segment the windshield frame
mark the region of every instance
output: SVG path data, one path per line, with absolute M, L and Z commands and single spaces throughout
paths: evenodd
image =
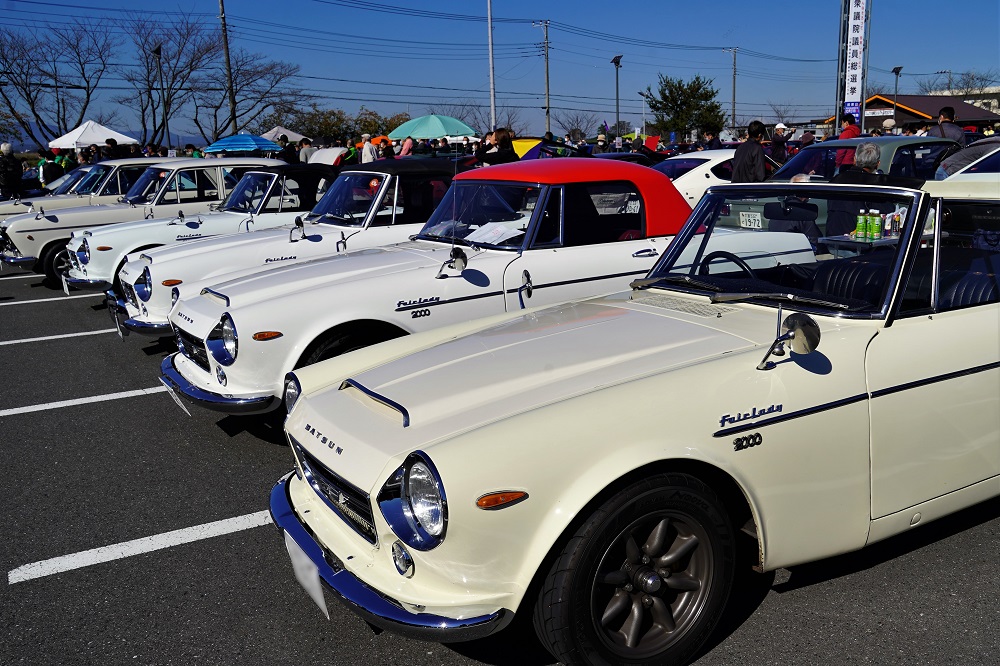
M 155 164 L 150 164 L 139 176 L 122 198 L 123 202 L 137 206 L 154 206 L 160 199 L 160 194 L 164 189 L 164 184 L 170 182 L 177 170 L 172 168 L 163 168 Z M 153 191 L 144 196 L 139 190 L 139 186 L 147 187 L 146 174 L 160 172 L 165 174 Z
M 109 177 L 116 173 L 118 167 L 105 165 L 99 163 L 94 165 L 91 169 L 84 177 L 78 185 L 82 185 L 84 181 L 88 181 L 94 178 L 94 185 L 86 190 L 81 187 L 76 188 L 72 193 L 83 195 L 91 195 L 101 190 Z
M 783 196 L 800 196 L 804 193 L 815 192 L 815 199 L 824 192 L 852 193 L 908 199 L 908 210 L 904 233 L 898 238 L 896 254 L 890 267 L 886 288 L 876 310 L 834 310 L 802 303 L 787 304 L 772 299 L 748 297 L 744 302 L 771 308 L 790 307 L 824 316 L 871 320 L 889 320 L 890 311 L 896 306 L 901 275 L 910 263 L 925 232 L 922 226 L 934 199 L 927 192 L 894 186 L 850 185 L 823 183 L 779 183 L 716 185 L 708 189 L 665 252 L 649 271 L 640 288 L 654 288 L 711 298 L 714 292 L 677 282 L 656 281 L 658 277 L 686 275 L 696 277 L 697 260 L 687 269 L 676 271 L 669 270 L 681 257 L 697 234 L 707 234 L 698 251 L 698 258 L 702 257 L 710 233 L 715 231 L 718 218 L 714 213 L 717 208 L 737 198 L 750 199 Z
M 394 191 L 398 180 L 398 174 L 376 171 L 349 170 L 340 172 L 328 185 L 322 197 L 320 197 L 313 209 L 303 218 L 310 222 L 359 230 L 368 228 L 370 221 L 377 212 L 376 208 L 380 205 L 386 194 L 387 183 L 391 183 Z M 355 223 L 354 218 L 347 219 L 325 210 L 328 204 L 323 204 L 328 198 L 333 199 L 333 193 L 339 190 L 338 184 L 351 179 L 352 176 L 359 176 L 363 179 L 381 178 L 378 188 L 372 194 L 367 208 L 363 215 L 359 215 L 359 222 Z
M 537 220 L 542 211 L 546 208 L 550 191 L 556 186 L 549 184 L 525 181 L 514 181 L 483 179 L 472 179 L 454 180 L 449 189 L 435 211 L 414 237 L 423 241 L 441 243 L 448 245 L 463 245 L 478 248 L 485 248 L 503 251 L 523 252 L 529 247 L 537 226 Z M 538 194 L 533 209 L 526 225 L 526 229 L 519 245 L 502 245 L 484 242 L 467 241 L 465 237 L 430 235 L 425 233 L 449 199 L 460 188 L 481 187 L 484 186 L 515 187 L 538 189 Z
M 267 204 L 274 189 L 275 182 L 279 179 L 278 174 L 274 173 L 258 171 L 247 171 L 240 179 L 229 191 L 226 197 L 218 206 L 218 210 L 242 214 L 256 215 L 260 214 L 261 209 Z M 265 177 L 269 179 L 268 184 L 261 199 L 253 209 L 246 209 L 230 207 L 230 200 L 236 192 L 241 191 L 242 182 L 251 177 Z

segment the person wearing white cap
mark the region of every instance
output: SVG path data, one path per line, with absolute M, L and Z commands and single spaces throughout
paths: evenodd
M 371 143 L 371 134 L 366 133 L 361 135 L 363 143 L 361 153 L 361 163 L 367 163 L 375 161 L 378 157 L 378 149 Z
M 788 127 L 780 122 L 776 124 L 774 133 L 771 139 L 771 158 L 780 163 L 784 163 L 787 158 L 786 147 L 786 143 L 794 132 L 792 129 L 786 136 L 785 131 Z
M 890 118 L 883 121 L 882 126 L 884 135 L 892 135 L 896 133 L 894 129 L 896 124 L 895 120 Z

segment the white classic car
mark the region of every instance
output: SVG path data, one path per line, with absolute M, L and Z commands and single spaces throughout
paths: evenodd
M 67 244 L 69 269 L 61 275 L 66 286 L 84 289 L 108 289 L 123 266 L 128 254 L 219 235 L 267 229 L 294 222 L 295 217 L 311 210 L 326 187 L 336 177 L 336 170 L 324 164 L 304 165 L 286 165 L 247 171 L 215 211 L 187 215 L 180 210 L 175 217 L 146 219 L 107 225 L 94 229 L 75 231 Z M 122 294 L 119 285 L 114 291 Z
M 294 371 L 288 378 L 286 431 L 296 468 L 271 491 L 270 506 L 300 582 L 324 608 L 324 588 L 376 626 L 442 642 L 474 638 L 499 630 L 517 613 L 531 615 L 542 641 L 562 663 L 686 663 L 713 631 L 726 604 L 737 570 L 769 571 L 852 551 L 1000 494 L 1000 252 L 980 239 L 1000 233 L 996 182 L 977 191 L 946 181 L 926 184 L 926 191 L 889 187 L 801 184 L 728 185 L 710 189 L 663 258 L 630 292 L 459 325 L 385 343 Z M 787 252 L 787 237 L 807 243 L 813 225 L 821 230 L 815 250 Z M 848 217 L 855 217 L 854 233 L 843 231 Z
M 87 165 L 87 173 L 69 192 L 33 197 L 25 197 L 0 203 L 0 220 L 16 215 L 27 213 L 38 213 L 41 209 L 52 211 L 67 208 L 106 203 L 117 203 L 138 179 L 148 166 L 167 161 L 167 158 L 156 157 L 154 158 L 133 158 L 109 160 L 93 165 Z
M 257 272 L 266 268 L 359 249 L 401 242 L 421 229 L 447 190 L 455 173 L 467 169 L 466 165 L 445 158 L 384 160 L 344 168 L 309 216 L 303 216 L 303 228 L 285 227 L 250 234 L 230 235 L 147 251 L 132 256 L 118 274 L 125 291 L 123 299 L 110 298 L 108 303 L 117 323 L 122 312 L 126 320 L 117 324 L 129 331 L 151 335 L 164 335 L 170 332 L 168 317 L 174 298 L 200 292 L 201 288 L 215 282 Z
M 68 269 L 68 258 L 65 252 L 65 246 L 72 232 L 98 226 L 135 220 L 175 216 L 181 211 L 191 214 L 208 211 L 211 205 L 220 203 L 248 169 L 283 165 L 283 161 L 263 158 L 221 158 L 217 159 L 174 159 L 147 166 L 119 204 L 86 205 L 53 211 L 45 210 L 42 204 L 36 212 L 12 216 L 0 222 L 0 261 L 13 265 L 33 266 L 53 280 L 59 280 L 60 273 Z
M 732 164 L 736 149 L 728 148 L 678 154 L 650 167 L 670 177 L 676 187 L 692 207 L 696 205 L 708 187 L 730 183 L 732 176 L 733 168 Z M 769 157 L 765 156 L 765 167 L 768 177 L 781 166 Z
M 272 409 L 282 401 L 285 374 L 294 368 L 395 337 L 536 304 L 548 304 L 615 291 L 647 272 L 691 211 L 666 177 L 646 167 L 604 160 L 561 158 L 492 166 L 459 174 L 437 209 L 413 241 L 305 262 L 215 284 L 178 301 L 169 315 L 180 350 L 161 364 L 161 379 L 166 386 L 195 404 L 232 414 Z

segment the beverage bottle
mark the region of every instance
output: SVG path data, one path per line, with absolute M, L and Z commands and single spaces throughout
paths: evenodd
M 876 210 L 870 208 L 869 213 L 869 235 L 868 240 L 873 241 L 880 240 L 882 235 L 882 219 Z
M 857 240 L 862 241 L 866 240 L 867 236 L 868 220 L 864 209 L 861 209 L 858 214 L 856 227 L 855 238 Z

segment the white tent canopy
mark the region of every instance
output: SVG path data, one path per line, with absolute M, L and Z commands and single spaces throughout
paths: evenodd
M 102 147 L 107 139 L 112 138 L 120 145 L 129 144 L 139 144 L 137 140 L 109 129 L 91 120 L 88 120 L 81 125 L 68 133 L 49 142 L 49 148 L 72 149 L 84 147 L 94 144 Z
M 264 138 L 273 141 L 277 141 L 279 136 L 283 134 L 286 135 L 289 142 L 294 143 L 306 137 L 303 135 L 287 129 L 281 126 L 276 126 L 275 128 L 261 135 Z

